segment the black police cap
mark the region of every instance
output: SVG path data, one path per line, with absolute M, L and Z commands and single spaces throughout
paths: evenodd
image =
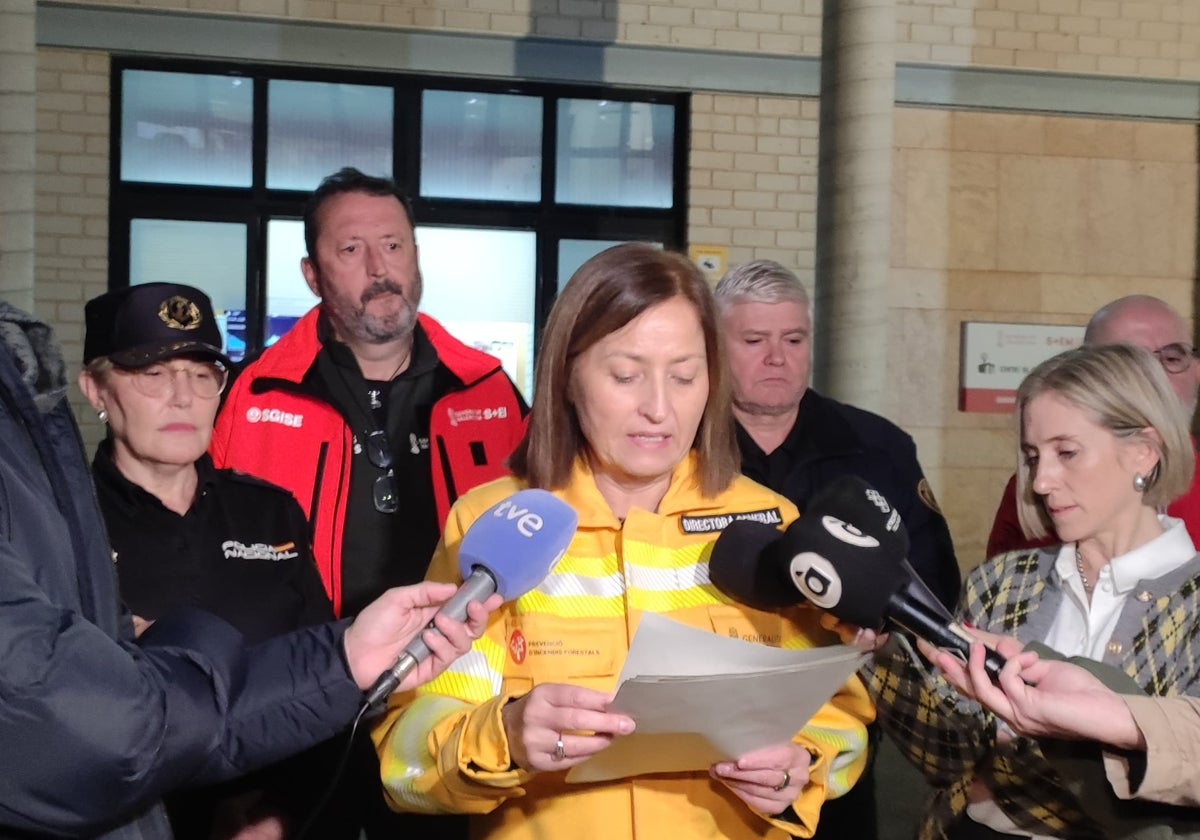
M 210 358 L 228 368 L 231 362 L 222 351 L 222 338 L 209 296 L 194 287 L 171 283 L 145 283 L 114 290 L 92 299 L 85 306 L 84 365 L 100 357 L 108 357 L 117 366 L 133 368 L 143 367 L 164 359 L 186 355 Z

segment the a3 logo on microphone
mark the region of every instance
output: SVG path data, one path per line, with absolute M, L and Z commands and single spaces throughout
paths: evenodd
M 846 593 L 843 578 L 848 574 L 869 579 L 872 574 L 887 575 L 887 569 L 901 561 L 907 552 L 907 536 L 903 534 L 901 517 L 881 493 L 863 481 L 846 476 L 833 483 L 812 499 L 804 515 L 789 527 L 785 542 L 795 549 L 788 562 L 788 572 L 795 587 L 813 604 L 823 609 L 832 610 L 838 606 Z
M 872 536 L 865 533 L 854 525 L 829 514 L 820 517 L 821 524 L 829 534 L 842 541 L 861 548 L 874 548 L 880 545 L 879 540 Z
M 790 573 L 797 587 L 810 602 L 823 609 L 830 609 L 840 602 L 842 595 L 842 583 L 832 564 L 820 554 L 811 551 L 794 554 L 790 564 Z

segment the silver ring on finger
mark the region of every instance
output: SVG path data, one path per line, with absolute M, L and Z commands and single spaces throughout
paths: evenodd
M 565 747 L 560 733 L 558 738 L 555 743 L 551 756 L 554 761 L 562 761 L 565 757 Z
M 790 786 L 791 782 L 790 771 L 784 768 L 783 773 L 783 778 L 780 784 L 772 788 L 774 791 L 779 792 Z

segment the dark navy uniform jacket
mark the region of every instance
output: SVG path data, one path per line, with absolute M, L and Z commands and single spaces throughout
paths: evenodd
M 125 478 L 112 461 L 110 442 L 102 442 L 93 461 L 93 478 L 114 554 L 122 601 L 135 615 L 153 620 L 187 605 L 213 612 L 237 628 L 250 643 L 257 643 L 297 628 L 334 620 L 333 610 L 312 557 L 309 527 L 302 510 L 290 493 L 265 481 L 229 470 L 216 470 L 206 453 L 197 461 L 198 485 L 197 500 L 184 516 L 167 509 L 157 497 Z
M 346 624 L 324 624 L 247 649 L 243 639 L 227 622 L 194 609 L 160 619 L 134 644 L 129 614 L 121 612 L 112 560 L 76 426 L 66 400 L 65 369 L 48 327 L 0 300 L 0 747 L 0 837 L 74 836 L 124 840 L 164 840 L 171 836 L 158 798 L 182 785 L 214 782 L 242 774 L 332 736 L 352 719 L 363 698 L 350 676 L 341 646 Z
M 796 422 L 784 443 L 767 456 L 739 424 L 736 431 L 743 457 L 742 472 L 792 500 L 803 514 L 809 499 L 832 480 L 845 475 L 859 476 L 880 492 L 900 513 L 910 536 L 910 563 L 933 592 L 953 612 L 962 583 L 947 523 L 939 510 L 919 464 L 913 439 L 891 422 L 875 414 L 826 397 L 809 388 L 802 397 Z M 871 838 L 877 836 L 874 770 L 875 746 L 871 747 L 872 760 L 864 775 L 846 796 L 826 802 L 813 840 L 837 840 L 854 837 Z M 878 726 L 870 727 L 872 740 L 878 739 Z
M 134 614 L 153 621 L 187 606 L 205 610 L 229 622 L 253 645 L 295 629 L 334 620 L 333 609 L 311 555 L 309 526 L 298 504 L 288 491 L 251 476 L 214 468 L 207 453 L 195 463 L 198 480 L 196 500 L 183 516 L 165 507 L 157 497 L 126 478 L 113 462 L 111 441 L 102 442 L 93 461 L 93 479 L 112 547 L 122 600 Z M 282 815 L 290 826 L 300 826 L 331 777 L 342 742 L 336 738 L 321 749 L 297 756 L 232 783 L 175 793 L 167 798 L 168 813 L 177 839 L 208 840 L 223 809 L 253 793 L 262 806 Z
M 961 586 L 961 578 L 947 522 L 938 508 L 918 461 L 915 444 L 910 436 L 885 418 L 823 396 L 810 388 L 801 400 L 797 419 L 787 439 L 776 451 L 767 456 L 739 424 L 737 432 L 745 474 L 794 501 L 803 515 L 808 499 L 834 479 L 846 475 L 858 476 L 872 485 L 899 511 L 910 536 L 910 563 L 936 596 L 953 612 Z

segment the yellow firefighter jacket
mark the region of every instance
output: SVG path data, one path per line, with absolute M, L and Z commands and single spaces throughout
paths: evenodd
M 633 508 L 623 523 L 612 514 L 584 461 L 578 461 L 567 487 L 554 493 L 579 512 L 579 528 L 565 556 L 540 586 L 494 613 L 484 636 L 442 676 L 413 693 L 393 696 L 389 710 L 374 729 L 386 795 L 396 810 L 473 814 L 472 837 L 494 840 L 669 838 L 673 839 L 811 837 L 824 799 L 844 793 L 860 776 L 866 759 L 866 725 L 875 711 L 858 677 L 853 677 L 794 738 L 815 755 L 810 781 L 789 812 L 775 819 L 756 812 L 704 772 L 654 775 L 592 784 L 565 784 L 565 773 L 534 773 L 512 767 L 500 713 L 504 704 L 542 682 L 573 683 L 609 693 L 614 689 L 642 612 L 656 612 L 688 625 L 765 644 L 800 649 L 837 643 L 837 639 L 819 626 L 817 610 L 802 606 L 779 614 L 759 612 L 733 603 L 709 583 L 707 561 L 720 530 L 739 513 L 785 526 L 799 515 L 789 500 L 741 476 L 715 499 L 699 495 L 694 454 L 678 466 L 657 513 Z M 458 547 L 465 530 L 489 507 L 524 487 L 511 476 L 481 486 L 461 498 L 453 508 L 427 577 L 458 582 Z

